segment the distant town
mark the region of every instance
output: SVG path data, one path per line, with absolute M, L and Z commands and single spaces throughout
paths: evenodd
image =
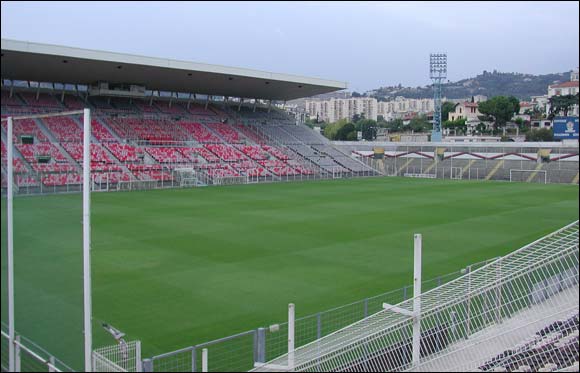
M 578 100 L 579 87 L 578 68 L 566 73 L 537 76 L 519 74 L 483 73 L 476 78 L 448 84 L 443 91 L 443 134 L 447 136 L 481 136 L 485 135 L 496 136 L 497 142 L 503 137 L 518 140 L 552 140 L 552 119 L 557 115 L 578 116 L 579 109 Z M 318 130 L 333 140 L 395 140 L 401 136 L 396 133 L 407 133 L 406 139 L 427 140 L 435 108 L 434 99 L 425 96 L 432 93 L 430 86 L 410 88 L 400 86 L 386 87 L 362 93 L 345 91 L 289 102 L 285 108 L 294 113 L 300 121 Z M 485 102 L 491 99 L 498 100 L 503 97 L 514 100 L 513 113 L 504 123 L 499 123 L 491 112 L 481 109 Z M 332 135 L 331 125 L 337 126 L 345 125 L 352 121 L 353 131 L 343 139 Z M 492 86 L 493 78 L 495 81 L 511 79 L 508 90 L 502 96 L 501 85 Z M 492 96 L 476 94 L 458 98 L 451 98 L 446 95 L 456 96 L 458 91 L 463 93 L 486 92 L 497 93 Z M 532 129 L 546 129 L 540 133 L 535 133 Z M 540 93 L 543 88 L 543 94 L 532 95 L 529 93 Z M 373 130 L 365 130 L 365 125 Z M 355 139 L 355 130 L 358 135 Z

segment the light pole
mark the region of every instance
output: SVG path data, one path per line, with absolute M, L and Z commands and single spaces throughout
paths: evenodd
M 434 142 L 440 142 L 442 139 L 442 132 L 441 134 L 442 122 L 441 97 L 441 91 L 442 81 L 447 78 L 447 53 L 437 53 L 435 54 L 430 54 L 430 77 L 433 81 L 434 93 L 434 110 L 433 125 L 431 141 Z

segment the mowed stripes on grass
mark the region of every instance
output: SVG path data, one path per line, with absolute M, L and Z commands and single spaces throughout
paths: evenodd
M 505 254 L 578 218 L 578 186 L 564 185 L 387 178 L 369 178 L 331 181 L 113 193 L 93 193 L 92 198 L 92 250 L 93 302 L 96 345 L 111 344 L 112 340 L 99 326 L 100 321 L 110 323 L 143 343 L 144 357 L 285 320 L 288 302 L 295 302 L 298 316 L 316 312 L 410 284 L 412 279 L 412 242 L 414 233 L 423 233 L 423 277 L 429 278 L 457 270 L 471 263 Z M 17 329 L 65 360 L 82 353 L 82 286 L 81 195 L 21 197 L 15 200 L 15 240 Z M 2 202 L 2 270 L 5 277 L 5 206 Z M 2 279 L 2 320 L 6 320 L 6 284 Z

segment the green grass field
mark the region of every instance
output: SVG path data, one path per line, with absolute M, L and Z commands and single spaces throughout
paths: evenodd
M 423 233 L 423 277 L 427 279 L 457 270 L 468 264 L 505 254 L 579 218 L 578 186 L 391 178 L 374 178 L 331 181 L 113 193 L 92 194 L 92 247 L 94 331 L 95 345 L 111 344 L 112 340 L 97 326 L 104 320 L 127 333 L 129 339 L 141 339 L 145 357 L 285 320 L 289 301 L 296 304 L 297 316 L 305 315 L 411 284 L 413 233 Z M 81 195 L 21 197 L 15 200 L 16 329 L 66 361 L 80 368 L 82 352 L 82 284 Z M 2 204 L 2 320 L 6 322 L 6 206 L 5 199 Z

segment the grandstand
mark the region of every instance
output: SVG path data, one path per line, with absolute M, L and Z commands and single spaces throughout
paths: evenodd
M 44 55 L 44 62 L 35 54 L 25 51 L 28 44 L 7 40 L 2 40 L 3 58 L 2 73 L 4 78 L 25 77 L 41 81 L 62 80 L 75 83 L 70 91 L 36 87 L 22 87 L 10 79 L 4 79 L 2 87 L 2 116 L 47 113 L 89 107 L 92 111 L 92 154 L 91 167 L 94 190 L 109 190 L 169 187 L 177 186 L 172 175 L 174 169 L 186 166 L 195 170 L 201 185 L 221 184 L 222 177 L 239 177 L 246 181 L 263 182 L 328 178 L 338 176 L 372 176 L 380 173 L 351 156 L 342 153 L 321 136 L 295 122 L 282 111 L 256 103 L 253 107 L 213 103 L 190 97 L 182 99 L 159 96 L 143 99 L 101 95 L 93 96 L 91 83 L 86 76 L 79 77 L 68 65 L 57 64 L 57 60 L 66 58 L 85 64 L 93 71 L 101 62 L 82 58 L 84 51 L 68 48 L 68 55 Z M 80 183 L 82 125 L 79 116 L 17 120 L 14 125 L 15 159 L 17 165 L 16 192 L 22 194 L 77 191 Z M 300 96 L 343 88 L 340 83 L 321 81 L 331 85 L 321 86 L 317 79 L 301 78 L 295 82 L 279 80 L 278 87 L 268 87 L 269 99 L 290 99 L 297 95 L 295 84 L 299 83 Z M 170 74 L 176 89 L 181 88 L 173 70 L 158 68 L 158 74 L 147 88 L 162 88 L 161 79 Z M 19 62 L 50 63 L 53 69 L 41 69 L 46 76 L 30 70 L 22 71 Z M 219 89 L 221 94 L 240 89 L 239 83 L 231 83 L 232 87 L 215 86 L 207 82 L 199 88 L 206 94 Z M 251 86 L 245 87 L 244 94 L 256 97 L 266 94 L 261 86 L 254 93 Z M 232 76 L 258 74 L 254 72 L 229 69 Z M 212 73 L 199 70 L 197 74 L 210 78 Z M 2 145 L 6 136 L 6 122 L 3 122 Z M 4 191 L 6 170 L 2 169 Z M 281 75 L 268 80 L 288 78 Z M 114 56 L 120 61 L 128 57 Z M 256 84 L 267 79 L 257 78 Z M 106 69 L 95 73 L 107 74 Z M 111 57 L 104 53 L 102 58 Z

